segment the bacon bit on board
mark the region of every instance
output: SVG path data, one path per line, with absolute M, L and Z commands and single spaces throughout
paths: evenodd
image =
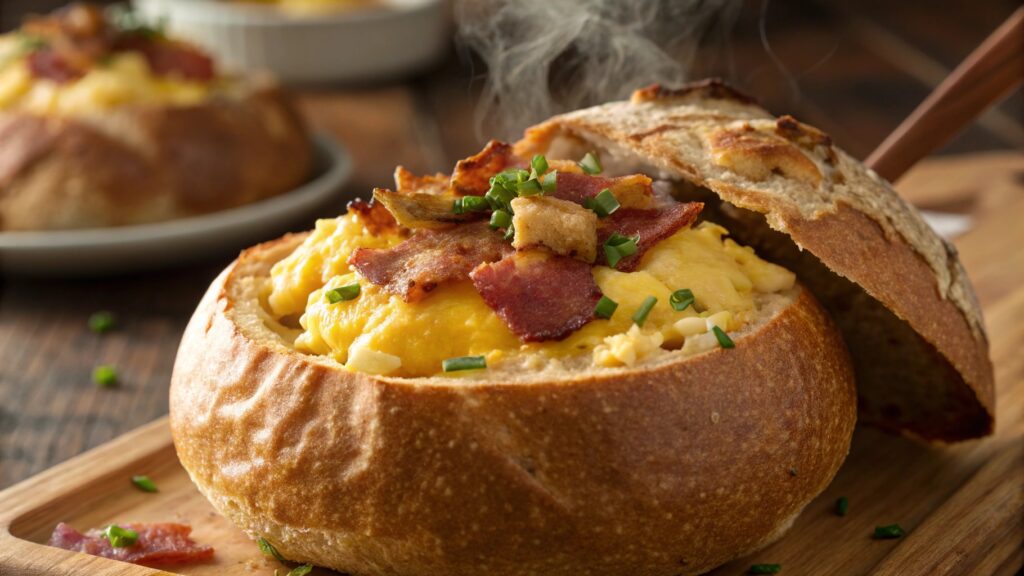
M 193 563 L 212 559 L 215 549 L 206 545 L 199 545 L 189 538 L 191 526 L 175 523 L 165 523 L 143 524 L 134 523 L 118 524 L 123 527 L 138 532 L 138 540 L 132 546 L 115 548 L 102 535 L 102 530 L 91 530 L 83 534 L 65 523 L 58 523 L 47 543 L 51 546 L 73 551 L 137 564 L 158 565 Z
M 509 256 L 496 263 L 480 265 L 470 275 L 476 288 L 485 301 L 502 319 L 512 332 L 525 342 L 532 342 L 563 339 L 593 319 L 595 307 L 602 295 L 592 276 L 590 264 L 568 257 L 549 255 L 541 251 Z

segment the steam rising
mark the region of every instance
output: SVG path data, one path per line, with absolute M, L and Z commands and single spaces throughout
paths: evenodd
M 634 89 L 657 81 L 670 87 L 684 82 L 701 40 L 711 31 L 728 29 L 735 20 L 742 3 L 737 0 L 457 0 L 456 13 L 461 45 L 477 53 L 487 66 L 487 75 L 477 116 L 477 129 L 510 138 L 521 133 L 523 128 L 559 112 L 626 97 Z

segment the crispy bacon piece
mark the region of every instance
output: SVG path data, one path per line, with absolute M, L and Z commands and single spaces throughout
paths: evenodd
M 27 59 L 28 67 L 34 77 L 49 80 L 61 84 L 80 78 L 85 72 L 75 65 L 62 53 L 49 49 L 42 49 L 30 54 Z
M 457 162 L 451 178 L 451 188 L 456 195 L 485 195 L 490 187 L 489 181 L 492 176 L 508 168 L 515 167 L 521 167 L 525 165 L 514 153 L 511 145 L 495 140 L 491 140 L 482 151 L 475 155 Z
M 395 171 L 394 178 L 397 192 L 402 193 L 422 193 L 443 194 L 448 190 L 449 186 L 450 178 L 446 175 L 440 172 L 433 175 L 426 175 L 420 176 L 416 175 L 402 166 L 398 166 Z
M 701 212 L 704 203 L 693 202 L 689 203 L 679 203 L 656 209 L 633 209 L 621 208 L 607 218 L 599 221 L 598 242 L 600 247 L 614 232 L 626 236 L 639 236 L 638 249 L 636 254 L 623 258 L 615 268 L 622 271 L 632 271 L 636 269 L 644 253 L 660 241 L 670 236 L 679 230 L 692 224 Z M 603 250 L 599 250 L 598 264 L 607 264 Z
M 401 296 L 407 303 L 420 300 L 441 283 L 467 278 L 470 271 L 480 264 L 499 260 L 513 250 L 499 233 L 490 230 L 486 222 L 475 222 L 444 230 L 419 230 L 411 237 L 393 248 L 383 249 L 360 248 L 353 252 L 348 263 L 369 281 L 384 288 L 387 292 Z
M 604 189 L 610 189 L 623 208 L 647 208 L 652 202 L 653 197 L 652 180 L 648 177 L 640 174 L 613 178 L 608 178 L 580 173 L 565 172 L 559 171 L 556 180 L 556 190 L 550 195 L 556 198 L 582 204 L 588 199 L 594 197 Z
M 502 319 L 512 332 L 525 342 L 532 342 L 563 339 L 593 319 L 595 307 L 602 294 L 591 273 L 591 265 L 576 259 L 539 252 L 527 252 L 509 256 L 498 262 L 477 267 L 470 275 L 477 290 L 486 302 Z
M 348 203 L 347 210 L 356 215 L 364 227 L 369 231 L 371 235 L 377 236 L 381 234 L 398 230 L 398 224 L 395 219 L 385 206 L 371 200 L 368 202 L 360 198 L 358 198 Z
M 136 523 L 118 524 L 122 527 L 138 532 L 138 541 L 130 547 L 114 548 L 99 530 L 92 530 L 84 534 L 64 523 L 59 523 L 55 528 L 47 544 L 51 546 L 73 551 L 137 564 L 154 565 L 162 565 L 192 563 L 210 560 L 215 553 L 212 547 L 198 544 L 189 538 L 191 527 L 187 525 L 174 523 L 137 524 Z

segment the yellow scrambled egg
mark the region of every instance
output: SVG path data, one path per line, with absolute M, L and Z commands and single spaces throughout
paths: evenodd
M 646 252 L 637 271 L 627 273 L 600 266 L 593 268 L 594 279 L 604 294 L 619 304 L 611 320 L 595 319 L 562 341 L 523 345 L 481 298 L 469 280 L 440 286 L 419 302 L 407 303 L 362 279 L 346 265 L 348 257 L 357 246 L 383 247 L 399 242 L 399 237 L 370 237 L 352 215 L 318 222 L 315 232 L 296 251 L 273 267 L 268 299 L 271 311 L 279 317 L 301 313 L 302 333 L 294 343 L 300 351 L 330 356 L 354 370 L 399 376 L 423 376 L 439 374 L 444 358 L 484 355 L 490 365 L 504 357 L 524 353 L 550 358 L 592 353 L 594 364 L 606 366 L 629 365 L 662 346 L 679 346 L 687 336 L 706 332 L 712 323 L 728 331 L 740 328 L 754 309 L 754 294 L 788 290 L 796 282 L 793 273 L 758 258 L 751 248 L 741 246 L 726 237 L 726 229 L 710 222 L 681 230 Z M 361 294 L 353 300 L 330 303 L 325 292 L 355 282 L 361 285 Z M 669 305 L 672 292 L 687 287 L 695 296 L 696 306 L 678 312 Z M 649 295 L 658 299 L 641 330 L 633 325 L 632 315 Z
M 201 103 L 208 98 L 211 88 L 210 83 L 153 75 L 141 54 L 129 52 L 114 54 L 104 65 L 95 67 L 81 78 L 64 84 L 33 77 L 24 58 L 13 49 L 15 38 L 9 35 L 0 38 L 0 110 L 19 110 L 41 115 L 58 115 L 71 116 L 99 112 L 123 105 L 155 103 L 182 106 Z

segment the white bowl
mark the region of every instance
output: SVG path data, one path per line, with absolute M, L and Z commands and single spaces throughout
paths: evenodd
M 285 83 L 318 83 L 336 81 L 357 81 L 385 79 L 410 73 L 434 63 L 444 52 L 450 41 L 448 16 L 444 0 L 382 0 L 366 6 L 312 14 L 297 14 L 283 11 L 273 6 L 211 0 L 135 0 L 136 9 L 147 19 L 165 19 L 171 33 L 191 40 L 211 51 L 226 68 L 241 71 L 270 71 Z

